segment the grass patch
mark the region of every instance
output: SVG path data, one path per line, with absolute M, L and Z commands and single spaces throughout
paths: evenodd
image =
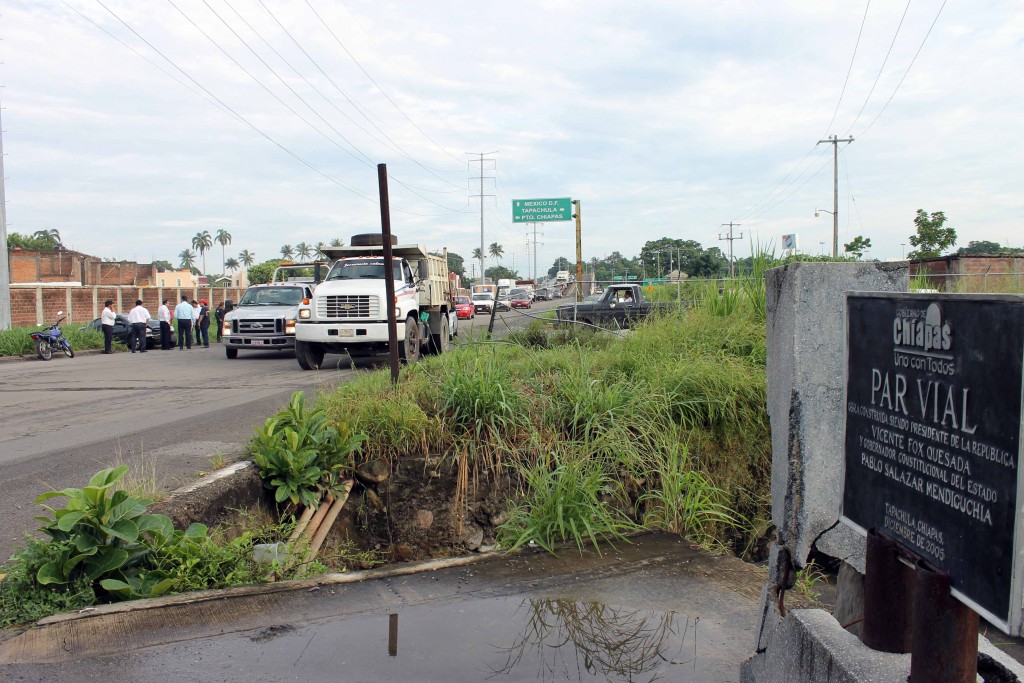
M 0 356 L 17 356 L 35 354 L 35 348 L 29 333 L 49 328 L 47 326 L 17 327 L 6 330 L 0 330 Z M 104 341 L 102 332 L 87 330 L 79 330 L 74 324 L 61 328 L 65 337 L 69 342 L 74 350 L 99 349 L 103 348 Z

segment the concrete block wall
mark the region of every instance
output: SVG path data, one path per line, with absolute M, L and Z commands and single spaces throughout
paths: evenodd
M 171 309 L 179 303 L 182 294 L 188 295 L 189 299 L 207 299 L 211 310 L 227 299 L 237 303 L 244 291 L 240 288 L 174 288 L 87 286 L 11 286 L 12 325 L 16 327 L 44 325 L 57 319 L 56 311 L 64 311 L 69 323 L 84 324 L 100 316 L 104 301 L 109 298 L 115 302 L 114 307 L 117 312 L 126 313 L 133 307 L 136 300 L 141 299 L 154 318 L 163 298 L 168 298 Z

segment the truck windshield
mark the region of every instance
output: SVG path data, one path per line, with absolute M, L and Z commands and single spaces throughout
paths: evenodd
M 327 276 L 325 280 L 376 279 L 384 279 L 384 264 L 383 259 L 374 260 L 366 259 L 354 259 L 346 260 L 337 261 Z M 393 259 L 393 278 L 397 281 L 403 281 L 400 259 Z
M 267 286 L 250 288 L 246 291 L 239 302 L 239 306 L 284 305 L 298 305 L 302 301 L 304 292 L 302 287 L 286 287 Z

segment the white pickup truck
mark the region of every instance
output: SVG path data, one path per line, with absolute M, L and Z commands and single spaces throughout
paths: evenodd
M 446 257 L 430 254 L 423 245 L 409 244 L 392 246 L 393 262 L 386 268 L 379 233 L 353 236 L 353 246 L 324 248 L 323 253 L 335 262 L 323 281 L 316 288 L 311 299 L 299 306 L 296 330 L 296 357 L 303 370 L 317 369 L 322 365 L 325 354 L 336 353 L 358 358 L 388 352 L 387 305 L 395 308 L 400 357 L 407 362 L 418 362 L 422 351 L 441 353 L 449 349 L 456 333 L 457 317 L 452 297 Z M 387 301 L 385 277 L 393 278 L 395 293 L 394 302 Z
M 326 271 L 326 264 L 320 263 L 282 265 L 277 268 L 270 283 L 253 285 L 248 288 L 235 308 L 225 314 L 222 326 L 222 339 L 227 359 L 236 359 L 240 350 L 265 351 L 293 351 L 295 347 L 295 331 L 299 305 L 310 299 L 322 272 Z

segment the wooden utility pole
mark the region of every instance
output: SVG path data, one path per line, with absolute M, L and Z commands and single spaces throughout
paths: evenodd
M 833 219 L 834 223 L 833 232 L 833 245 L 832 254 L 833 258 L 838 258 L 838 181 L 837 146 L 839 142 L 851 143 L 855 140 L 852 137 L 839 139 L 834 135 L 829 138 L 824 140 L 819 140 L 817 144 L 828 143 L 833 145 L 834 161 L 834 204 Z
M 582 261 L 581 238 L 581 204 L 580 200 L 572 200 L 576 210 L 574 214 L 576 231 L 576 302 L 582 301 L 582 286 L 583 272 Z
M 729 244 L 729 257 L 730 279 L 735 277 L 734 269 L 733 246 L 733 241 L 736 239 L 742 239 L 744 234 L 740 233 L 739 235 L 734 236 L 733 229 L 735 227 L 740 227 L 741 224 L 730 222 L 726 224 L 721 224 L 721 227 L 729 226 L 728 235 L 724 237 L 725 233 L 720 233 L 719 237 L 719 241 L 728 240 Z
M 392 384 L 397 384 L 399 375 L 399 359 L 398 350 L 397 319 L 395 305 L 395 285 L 392 273 L 393 269 L 392 261 L 393 257 L 386 164 L 378 164 L 378 174 L 382 236 L 385 283 L 389 346 L 389 360 Z

